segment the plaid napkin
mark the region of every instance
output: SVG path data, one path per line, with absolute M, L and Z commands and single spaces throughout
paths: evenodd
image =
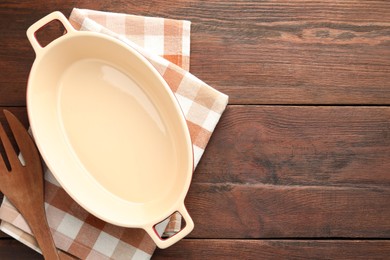
M 197 165 L 205 149 L 210 137 L 228 102 L 228 97 L 209 86 L 188 72 L 189 68 L 190 44 L 190 21 L 185 21 L 105 12 L 74 8 L 71 14 L 69 20 L 76 29 L 80 30 L 100 32 L 119 39 L 135 49 L 148 59 L 167 82 L 173 91 L 185 115 L 193 144 L 195 166 Z M 81 259 L 150 259 L 156 247 L 151 239 L 144 230 L 125 228 L 109 224 L 91 215 L 69 197 L 45 166 L 45 205 L 49 224 L 57 247 Z M 5 197 L 0 209 L 1 224 L 0 229 L 34 249 L 40 251 L 30 229 L 22 217 Z M 180 230 L 181 220 L 179 215 L 173 215 L 170 219 L 158 225 L 157 229 L 160 235 L 168 236 Z

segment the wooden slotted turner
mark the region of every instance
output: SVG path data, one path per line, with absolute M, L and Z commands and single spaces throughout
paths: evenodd
M 4 113 L 21 153 L 24 160 L 24 164 L 21 163 L 3 127 L 0 122 L 0 141 L 3 145 L 11 169 L 9 171 L 4 160 L 0 155 L 0 190 L 11 202 L 16 207 L 26 220 L 30 227 L 37 241 L 45 259 L 51 260 L 54 259 L 73 259 L 72 257 L 56 249 L 47 221 L 44 206 L 44 182 L 42 166 L 39 154 L 35 144 L 25 128 L 15 116 L 10 112 L 4 109 Z

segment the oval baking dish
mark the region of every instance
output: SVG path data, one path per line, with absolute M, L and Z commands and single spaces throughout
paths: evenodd
M 53 12 L 32 25 L 27 31 L 27 35 L 36 53 L 36 57 L 29 76 L 27 92 L 27 108 L 32 131 L 38 147 L 47 165 L 61 185 L 81 206 L 96 216 L 110 223 L 120 226 L 145 229 L 160 248 L 166 248 L 185 236 L 193 229 L 193 223 L 184 205 L 184 200 L 191 181 L 193 169 L 193 152 L 189 133 L 185 119 L 174 95 L 165 81 L 144 57 L 120 41 L 100 33 L 76 31 L 60 12 Z M 161 239 L 153 227 L 177 211 L 184 217 L 186 225 L 179 233 L 165 240 Z M 44 47 L 40 45 L 34 34 L 52 20 L 58 20 L 63 24 L 67 32 Z

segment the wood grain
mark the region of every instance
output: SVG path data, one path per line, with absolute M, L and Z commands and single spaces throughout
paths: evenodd
M 290 106 L 229 106 L 225 112 L 213 135 L 204 155 L 194 175 L 194 183 L 214 183 L 267 184 L 289 186 L 293 185 L 322 186 L 363 187 L 375 186 L 390 187 L 390 107 L 374 107 Z
M 34 54 L 25 36 L 26 29 L 34 22 L 53 10 L 59 10 L 69 16 L 72 7 L 87 8 L 152 16 L 159 16 L 192 20 L 191 71 L 206 82 L 229 95 L 231 104 L 390 104 L 390 1 L 384 1 L 284 1 L 161 1 L 131 1 L 119 0 L 114 3 L 84 0 L 62 2 L 60 6 L 56 1 L 24 1 L 24 3 L 6 1 L 0 2 L 0 68 L 0 105 L 6 106 L 17 105 L 25 105 L 25 91 L 29 70 L 34 58 Z
M 299 240 L 297 241 L 285 240 L 198 240 L 186 239 L 167 249 L 163 250 L 157 250 L 155 254 L 152 258 L 153 260 L 168 259 L 218 259 L 225 260 L 227 255 L 231 259 L 313 259 L 383 259 L 390 255 L 390 240 L 378 241 L 363 241 L 355 240 L 349 241 L 341 240 L 325 241 L 311 240 Z
M 232 258 L 249 259 L 278 259 L 282 258 L 295 259 L 368 259 L 385 259 L 390 253 L 390 240 L 379 241 L 353 240 L 349 241 L 343 240 L 300 240 L 296 241 L 286 240 L 212 240 L 208 239 L 202 240 L 186 239 L 169 248 L 162 250 L 157 250 L 151 260 L 170 259 L 226 259 L 226 255 Z M 25 259 L 33 260 L 44 259 L 39 254 L 14 240 L 0 240 L 0 257 L 2 260 Z
M 0 259 L 5 260 L 23 259 L 24 260 L 42 260 L 43 258 L 40 254 L 26 246 L 15 240 L 11 239 L 0 239 Z
M 185 203 L 195 223 L 194 231 L 188 236 L 192 238 L 217 238 L 221 239 L 228 238 L 236 239 L 243 238 L 386 238 L 390 237 L 390 188 L 350 188 L 277 186 L 261 184 L 253 185 L 242 184 L 238 185 L 228 184 L 200 184 L 192 183 Z

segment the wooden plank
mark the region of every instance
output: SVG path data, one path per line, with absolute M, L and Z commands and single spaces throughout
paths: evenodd
M 152 258 L 153 260 L 172 259 L 222 259 L 220 260 L 229 259 L 289 259 L 386 259 L 390 254 L 390 240 L 378 241 L 368 241 L 354 240 L 350 241 L 340 240 L 296 240 L 217 240 L 198 240 L 186 239 L 169 248 L 162 250 L 157 250 Z
M 202 240 L 184 239 L 170 248 L 162 250 L 157 249 L 152 258 L 153 260 L 164 259 L 224 259 L 228 258 L 241 259 L 274 259 L 278 258 L 301 259 L 386 259 L 390 252 L 390 240 L 379 241 L 363 240 L 258 240 L 214 240 L 206 239 Z M 0 258 L 4 260 L 19 259 L 44 259 L 39 254 L 20 243 L 14 240 L 0 240 Z
M 247 237 L 292 237 L 390 237 L 390 180 L 388 159 L 390 155 L 389 140 L 389 128 L 390 111 L 388 107 L 304 107 L 230 106 L 224 115 L 195 174 L 187 201 L 188 207 L 197 225 L 191 236 L 199 237 L 219 238 L 223 236 L 232 238 Z
M 0 233 L 0 239 L 3 238 L 8 238 L 9 236 L 3 232 L 1 230 Z M 2 199 L 2 195 L 3 196 L 0 192 L 0 199 Z
M 229 106 L 222 118 L 213 135 L 202 159 L 194 175 L 194 183 L 215 183 L 268 184 L 284 186 L 299 185 L 320 186 L 367 187 L 371 186 L 384 187 L 389 187 L 390 183 L 390 107 L 326 107 L 258 106 Z
M 322 1 L 213 1 L 209 2 L 199 1 L 130 1 L 100 2 L 83 0 L 78 2 L 78 7 L 153 16 L 159 16 L 192 20 L 191 71 L 206 82 L 229 95 L 231 104 L 390 104 L 390 1 L 360 1 L 356 2 Z M 20 3 L 4 2 L 0 3 L 0 68 L 0 105 L 24 105 L 27 78 L 34 54 L 25 36 L 25 32 L 29 25 L 53 10 L 59 10 L 68 16 L 74 5 L 70 0 L 59 5 L 54 2 L 39 0 Z
M 390 188 L 347 188 L 286 186 L 235 184 L 201 184 L 193 183 L 187 196 L 185 204 L 195 223 L 195 229 L 189 236 L 193 238 L 324 238 L 390 238 Z
M 5 260 L 23 259 L 24 260 L 40 260 L 44 258 L 40 255 L 40 254 L 21 243 L 15 240 L 11 239 L 0 239 L 0 259 Z

